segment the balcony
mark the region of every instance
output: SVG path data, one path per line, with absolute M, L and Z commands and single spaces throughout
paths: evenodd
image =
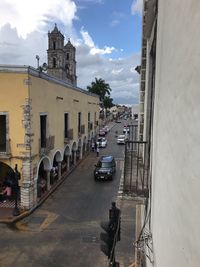
M 67 130 L 64 134 L 65 138 L 64 136 L 64 143 L 69 143 L 71 139 L 72 141 L 73 139 L 73 129 L 71 129 Z
M 11 139 L 7 139 L 5 143 L 1 143 L 0 146 L 0 158 L 3 159 L 7 159 L 11 157 L 11 147 L 10 142 L 11 144 Z
M 83 134 L 85 134 L 85 125 L 81 125 L 80 129 L 80 133 Z
M 78 132 L 78 136 L 80 139 L 82 135 L 85 134 L 85 125 L 81 125 L 79 130 Z
M 139 141 L 127 141 L 125 147 L 125 154 L 124 177 L 123 194 L 133 196 L 144 197 L 148 197 L 149 195 L 149 186 L 148 175 L 149 163 L 148 165 L 149 160 L 147 146 L 147 142 Z
M 54 150 L 55 140 L 55 136 L 49 136 L 49 137 L 43 140 L 39 139 L 39 153 L 41 154 L 45 154 L 49 153 L 53 148 Z
M 88 122 L 88 131 L 91 131 L 93 128 L 93 123 L 92 122 Z

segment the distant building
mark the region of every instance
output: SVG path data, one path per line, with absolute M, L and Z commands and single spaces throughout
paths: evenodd
M 75 58 L 76 54 L 76 50 L 69 40 L 68 41 L 66 45 L 64 45 L 64 37 L 62 33 L 60 32 L 55 24 L 53 31 L 49 32 L 48 35 L 48 48 L 47 52 L 48 58 L 48 66 L 47 73 L 51 76 L 55 77 L 66 82 L 76 86 L 77 85 L 76 66 L 76 62 Z

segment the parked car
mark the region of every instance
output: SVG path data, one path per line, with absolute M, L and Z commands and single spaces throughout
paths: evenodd
M 128 139 L 127 135 L 119 135 L 117 138 L 117 144 L 125 144 L 125 143 Z
M 114 157 L 110 155 L 106 156 L 102 156 L 99 160 L 97 164 L 95 166 L 94 175 L 94 179 L 97 180 L 112 180 L 114 175 L 116 171 L 116 163 Z
M 104 130 L 102 129 L 100 129 L 99 132 L 99 136 L 104 137 L 105 137 L 106 134 Z
M 129 126 L 125 126 L 124 125 L 123 130 L 124 135 L 125 133 L 129 133 L 130 131 L 130 130 Z
M 101 148 L 105 148 L 107 145 L 107 139 L 104 137 L 99 137 L 97 140 L 96 145 L 97 143 L 97 147 L 98 146 Z

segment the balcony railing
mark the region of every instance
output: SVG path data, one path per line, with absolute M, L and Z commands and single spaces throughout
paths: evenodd
M 64 141 L 65 143 L 69 143 L 71 139 L 72 141 L 73 139 L 73 129 L 68 129 L 70 130 L 66 130 L 68 131 L 64 133 Z
M 55 136 L 49 136 L 48 139 L 47 137 L 45 141 L 44 139 L 42 143 L 40 138 L 39 141 L 39 146 L 40 154 L 45 154 L 49 152 L 50 152 L 50 150 L 54 149 L 55 141 Z
M 91 131 L 93 128 L 93 123 L 92 122 L 88 122 L 88 131 Z
M 123 193 L 128 195 L 144 197 L 148 197 L 149 193 L 148 172 L 148 159 L 147 142 L 139 141 L 127 141 L 125 147 L 125 154 L 124 175 L 124 180 Z
M 9 139 L 4 143 L 0 144 L 0 158 L 9 158 L 11 155 L 11 144 L 10 146 L 11 140 Z
M 81 125 L 80 129 L 80 133 L 83 134 L 85 134 L 85 125 Z

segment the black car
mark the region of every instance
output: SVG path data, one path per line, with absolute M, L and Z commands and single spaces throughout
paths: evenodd
M 116 171 L 116 163 L 114 157 L 109 155 L 110 156 L 102 156 L 99 160 L 97 164 L 95 165 L 94 176 L 95 180 L 112 180 L 113 178 L 113 176 Z

